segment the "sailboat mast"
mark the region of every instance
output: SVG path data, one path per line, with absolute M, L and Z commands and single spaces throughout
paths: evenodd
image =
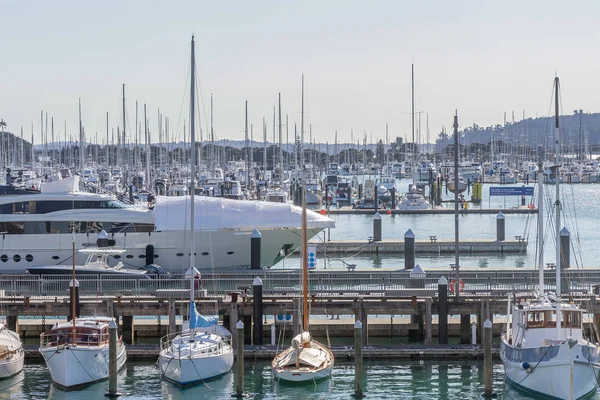
M 561 339 L 561 323 L 562 319 L 561 310 L 561 275 L 560 242 L 561 219 L 560 212 L 561 208 L 560 195 L 560 179 L 559 175 L 560 153 L 560 140 L 559 117 L 559 78 L 555 76 L 555 160 L 555 175 L 556 193 L 555 210 L 556 220 L 555 224 L 556 234 L 556 259 L 555 263 L 556 279 L 556 321 L 557 339 Z
M 307 234 L 307 221 L 306 198 L 306 194 L 305 183 L 302 188 L 303 195 L 302 210 L 302 255 L 303 259 L 302 263 L 303 271 L 303 327 L 304 331 L 307 331 L 309 326 L 308 293 L 308 268 L 307 261 L 308 257 Z
M 539 251 L 538 258 L 539 282 L 539 295 L 540 299 L 543 298 L 544 292 L 544 254 L 543 250 L 544 244 L 544 229 L 543 214 L 544 210 L 543 197 L 543 182 L 544 178 L 543 161 L 544 150 L 541 144 L 538 148 L 538 174 L 537 178 L 538 186 L 538 228 L 537 238 L 538 242 L 537 246 Z
M 191 251 L 190 252 L 190 300 L 194 301 L 195 297 L 194 292 L 195 266 L 195 175 L 196 163 L 195 140 L 195 58 L 195 51 L 194 36 L 192 36 L 191 47 L 191 75 L 190 98 L 190 124 L 191 146 L 191 160 L 190 165 L 191 169 L 190 196 L 191 207 L 190 216 L 191 237 L 190 244 Z
M 302 187 L 302 246 L 303 268 L 303 327 L 304 331 L 308 331 L 309 323 L 308 296 L 308 267 L 307 228 L 306 192 L 306 180 L 304 180 Z M 302 75 L 302 92 L 301 99 L 302 97 L 301 128 L 301 134 L 302 140 L 300 144 L 301 150 L 301 154 L 303 154 L 304 132 L 304 75 Z M 302 157 L 302 165 L 303 163 L 303 155 Z
M 411 64 L 411 124 L 412 140 L 412 144 L 411 148 L 413 157 L 414 158 L 415 135 L 415 124 L 414 117 L 415 113 L 414 108 L 414 64 Z M 415 160 L 410 160 L 413 161 Z
M 458 117 L 456 111 L 454 118 L 453 129 L 454 127 L 454 201 L 455 213 L 454 211 L 455 219 L 455 276 L 456 274 L 454 293 L 458 299 L 460 292 L 460 287 L 459 244 L 459 217 L 458 213 L 459 193 L 458 189 L 459 181 L 458 165 L 459 151 L 458 126 Z

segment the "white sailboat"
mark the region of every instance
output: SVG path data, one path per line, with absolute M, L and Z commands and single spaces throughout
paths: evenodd
M 0 379 L 9 378 L 19 373 L 23 369 L 24 357 L 24 351 L 23 346 L 18 334 L 8 329 L 4 324 L 0 324 Z
M 218 324 L 218 317 L 204 317 L 197 312 L 195 304 L 194 274 L 190 272 L 190 311 L 189 328 L 177 333 L 161 338 L 159 359 L 158 361 L 163 378 L 180 386 L 187 386 L 220 376 L 230 371 L 233 365 L 233 349 L 231 345 L 231 333 L 226 329 Z M 195 225 L 194 221 L 195 199 L 194 189 L 196 177 L 195 126 L 195 109 L 194 105 L 195 97 L 195 51 L 194 40 L 192 36 L 191 47 L 191 79 L 190 102 L 191 159 L 192 173 L 190 196 L 191 208 L 190 269 L 194 272 L 195 258 Z
M 583 339 L 583 315 L 585 310 L 576 305 L 561 299 L 560 235 L 560 200 L 559 183 L 556 184 L 556 287 L 556 293 L 544 292 L 543 249 L 543 178 L 542 157 L 540 153 L 538 177 L 539 192 L 538 233 L 538 247 L 539 289 L 537 295 L 532 300 L 520 299 L 511 308 L 509 299 L 509 308 L 512 312 L 507 317 L 507 327 L 501 338 L 501 349 L 500 354 L 505 370 L 505 380 L 522 391 L 545 398 L 574 400 L 590 396 L 596 391 L 600 369 L 600 350 L 597 345 Z M 559 147 L 558 98 L 559 80 L 555 77 L 556 103 L 555 111 L 556 151 L 556 167 L 558 171 L 559 157 Z
M 309 331 L 308 281 L 307 221 L 306 198 L 303 194 L 302 221 L 302 257 L 303 279 L 303 332 L 292 339 L 291 346 L 277 355 L 272 362 L 272 369 L 276 379 L 289 382 L 312 382 L 330 377 L 334 366 L 334 356 L 331 349 L 315 340 L 311 335 Z

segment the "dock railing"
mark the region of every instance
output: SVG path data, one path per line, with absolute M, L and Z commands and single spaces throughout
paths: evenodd
M 372 271 L 320 270 L 309 272 L 309 291 L 312 296 L 361 296 L 386 297 L 436 296 L 440 277 L 452 278 L 452 270 L 428 270 L 425 277 L 411 278 L 406 270 L 387 271 Z M 80 297 L 136 297 L 187 298 L 190 287 L 190 279 L 183 275 L 171 275 L 154 279 L 136 276 L 128 277 L 121 275 L 78 275 Z M 195 288 L 198 296 L 219 297 L 234 293 L 251 295 L 253 279 L 259 276 L 263 282 L 263 296 L 298 296 L 301 292 L 301 272 L 297 270 L 267 270 L 203 273 L 201 286 Z M 530 291 L 537 289 L 539 272 L 532 270 L 499 270 L 461 271 L 461 279 L 464 284 L 460 296 L 479 295 L 503 297 L 513 292 Z M 67 297 L 71 276 L 16 274 L 12 275 L 0 275 L 0 293 L 4 293 L 4 298 L 27 297 L 32 298 Z M 600 270 L 570 270 L 561 283 L 563 291 L 583 295 L 600 294 Z M 556 284 L 554 276 L 546 276 L 545 281 L 545 290 L 554 290 Z

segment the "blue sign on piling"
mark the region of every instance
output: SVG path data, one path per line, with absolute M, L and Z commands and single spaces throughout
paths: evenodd
M 524 186 L 520 187 L 489 187 L 489 195 L 492 196 L 533 196 L 534 192 L 534 187 L 527 187 Z

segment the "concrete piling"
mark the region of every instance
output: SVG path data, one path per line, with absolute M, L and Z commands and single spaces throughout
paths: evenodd
M 357 397 L 364 397 L 363 384 L 363 340 L 362 336 L 363 332 L 363 327 L 361 321 L 357 320 L 354 325 L 354 335 L 355 367 L 355 380 L 354 385 L 355 389 L 354 396 Z
M 490 397 L 493 395 L 492 390 L 492 323 L 489 319 L 484 322 L 484 390 L 484 397 Z
M 114 398 L 121 396 L 122 395 L 118 392 L 117 383 L 117 374 L 118 370 L 117 359 L 117 332 L 118 328 L 114 320 L 110 320 L 108 329 L 109 333 L 109 384 L 108 393 L 105 394 L 105 397 Z
M 253 327 L 253 345 L 262 345 L 263 343 L 262 331 L 263 325 L 263 298 L 262 294 L 263 284 L 262 280 L 258 277 L 256 277 L 253 282 L 253 318 L 254 322 Z
M 380 214 L 376 211 L 374 215 L 372 220 L 373 222 L 373 240 L 376 241 L 381 241 L 382 239 L 382 219 Z
M 415 234 L 409 228 L 404 235 L 404 243 L 405 247 L 404 258 L 404 269 L 411 269 L 411 270 L 415 268 Z
M 446 278 L 442 276 L 438 282 L 438 292 L 439 304 L 438 306 L 439 310 L 438 314 L 439 334 L 438 332 L 439 340 L 439 344 L 448 344 L 448 282 Z
M 234 397 L 244 397 L 244 325 L 240 319 L 236 324 L 237 335 L 236 358 L 235 390 L 236 390 Z
M 250 249 L 250 263 L 251 269 L 261 269 L 261 248 L 262 234 L 255 228 L 250 237 L 251 244 Z
M 505 239 L 505 217 L 503 213 L 499 212 L 496 217 L 496 225 L 497 231 L 496 240 L 499 241 L 504 241 Z

